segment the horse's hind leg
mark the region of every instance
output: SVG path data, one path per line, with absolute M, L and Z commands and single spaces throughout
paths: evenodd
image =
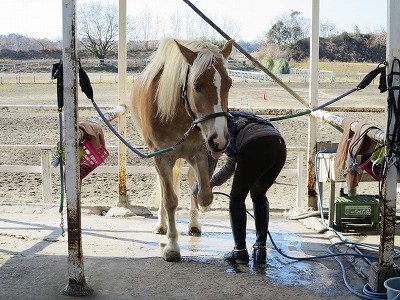
M 197 236 L 201 235 L 201 226 L 198 219 L 199 212 L 197 200 L 193 199 L 192 195 L 191 198 L 189 210 L 190 219 L 189 224 L 189 235 Z M 188 175 L 187 175 L 189 187 L 192 187 L 196 179 L 195 174 L 195 173 L 192 167 L 189 167 Z
M 178 232 L 176 226 L 175 214 L 178 204 L 178 200 L 177 196 L 174 191 L 173 184 L 173 176 L 172 172 L 173 162 L 167 160 L 164 155 L 164 159 L 155 158 L 156 166 L 159 176 L 162 188 L 162 203 L 166 213 L 167 227 L 168 225 L 167 236 L 168 240 L 167 244 L 164 248 L 163 253 L 163 258 L 167 261 L 180 261 L 181 259 L 180 249 L 178 243 Z

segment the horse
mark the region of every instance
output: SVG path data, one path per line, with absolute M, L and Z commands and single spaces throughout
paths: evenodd
M 232 81 L 226 69 L 227 60 L 232 50 L 233 40 L 228 41 L 221 49 L 215 45 L 201 40 L 191 40 L 187 41 L 168 38 L 161 41 L 150 59 L 149 63 L 136 80 L 132 89 L 130 103 L 130 112 L 135 126 L 142 136 L 145 143 L 151 151 L 158 151 L 169 148 L 173 145 L 172 150 L 154 156 L 153 160 L 161 186 L 161 196 L 162 202 L 158 214 L 158 220 L 154 232 L 164 233 L 166 229 L 167 243 L 163 250 L 163 258 L 167 261 L 181 261 L 175 215 L 178 204 L 178 198 L 174 190 L 173 167 L 181 159 L 187 161 L 193 169 L 199 185 L 197 200 L 201 211 L 206 211 L 212 204 L 213 196 L 210 186 L 210 177 L 208 165 L 208 154 L 218 159 L 229 144 L 229 137 L 227 126 L 227 120 L 230 116 L 228 109 L 228 96 Z

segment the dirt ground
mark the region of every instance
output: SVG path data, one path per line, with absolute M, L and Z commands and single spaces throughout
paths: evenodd
M 58 138 L 58 114 L 54 111 L 34 111 L 18 110 L 5 106 L 0 110 L 0 125 L 3 129 L 0 138 L 0 145 L 56 145 Z M 248 98 L 248 107 L 285 108 L 302 108 L 301 104 L 276 84 L 261 82 L 241 82 L 237 78 L 230 93 L 230 107 L 240 107 L 244 97 Z M 34 203 L 41 203 L 41 174 L 11 173 L 2 173 L 0 180 L 0 203 L 12 201 Z M 21 104 L 56 105 L 56 87 L 52 84 L 2 84 L 0 88 L 0 105 Z M 92 174 L 83 181 L 82 192 L 82 204 L 87 205 L 98 205 L 109 206 L 117 202 L 118 186 L 114 174 Z M 156 175 L 148 174 L 128 174 L 127 187 L 130 200 L 133 205 L 141 205 L 151 208 L 157 207 L 151 197 Z M 283 210 L 295 207 L 296 186 L 297 178 L 290 176 L 280 176 L 268 193 L 271 209 Z M 284 137 L 288 147 L 307 147 L 307 116 L 274 122 Z M 384 108 L 386 102 L 385 95 L 380 94 L 375 83 L 364 90 L 352 94 L 333 105 L 337 107 L 377 107 Z M 6 148 L 1 148 L 0 165 L 40 165 L 40 149 Z M 95 99 L 99 105 L 115 105 L 117 96 L 117 84 L 93 84 Z M 355 85 L 349 84 L 321 84 L 319 91 L 319 103 L 323 103 L 351 89 Z M 344 113 L 339 115 L 350 117 L 361 122 L 365 122 L 385 129 L 385 113 Z M 340 132 L 331 126 L 318 121 L 317 141 L 322 142 L 339 142 Z M 106 141 L 110 155 L 104 165 L 117 165 L 117 149 L 109 146 L 117 145 L 117 140 L 109 130 L 105 128 Z M 127 140 L 135 146 L 143 145 L 128 116 Z M 180 208 L 187 208 L 189 201 L 187 184 L 183 177 L 181 192 Z M 150 160 L 139 159 L 135 154 L 128 152 L 128 165 L 153 165 Z M 303 98 L 308 99 L 308 85 L 296 83 L 289 85 Z M 285 169 L 296 169 L 297 160 L 295 152 L 289 152 Z M 59 200 L 59 177 L 54 175 L 52 194 L 56 204 Z M 227 199 L 222 196 L 217 196 L 213 206 L 214 209 L 227 209 Z M 80 120 L 86 120 L 97 115 L 95 111 L 80 111 Z M 371 191 L 371 185 L 362 182 L 359 187 L 360 193 Z M 81 92 L 79 96 L 81 105 L 91 105 Z M 230 181 L 218 191 L 229 192 Z M 304 183 L 302 204 L 306 204 L 306 187 Z M 304 169 L 306 166 L 306 157 L 304 157 Z M 267 100 L 262 100 L 265 93 Z M 222 157 L 220 164 L 224 161 Z
M 82 182 L 82 205 L 99 209 L 96 215 L 88 214 L 83 217 L 85 260 L 89 285 L 95 289 L 95 294 L 87 299 L 153 299 L 160 296 L 164 299 L 323 299 L 357 299 L 344 288 L 337 264 L 333 259 L 312 265 L 308 263 L 300 263 L 300 267 L 277 256 L 271 245 L 271 262 L 266 269 L 259 270 L 253 266 L 243 269 L 227 265 L 221 258 L 223 253 L 231 249 L 232 243 L 227 216 L 228 200 L 222 196 L 217 196 L 213 203 L 212 212 L 202 215 L 204 234 L 193 245 L 186 233 L 187 216 L 185 217 L 189 201 L 187 184 L 184 178 L 181 185 L 181 197 L 179 205 L 180 241 L 184 257 L 181 263 L 166 263 L 159 255 L 166 238 L 151 234 L 156 205 L 152 196 L 155 175 L 128 175 L 127 187 L 131 204 L 148 209 L 152 217 L 113 219 L 101 217 L 102 212 L 118 201 L 116 175 L 106 174 L 93 174 Z M 41 174 L 13 173 L 2 173 L 0 179 L 0 207 L 4 208 L 0 218 L 1 231 L 0 238 L 0 275 L 0 299 L 65 299 L 58 292 L 66 285 L 67 255 L 67 240 L 59 236 L 57 209 L 59 198 L 59 182 L 57 176 L 53 176 L 53 189 L 54 207 L 50 212 L 39 209 L 41 201 Z M 58 142 L 57 113 L 53 111 L 38 111 L 30 112 L 3 107 L 12 104 L 56 104 L 56 94 L 55 85 L 43 84 L 38 85 L 23 84 L 19 85 L 0 85 L 0 126 L 2 130 L 0 137 L 0 145 L 23 144 L 54 145 Z M 275 84 L 262 82 L 243 82 L 236 80 L 230 98 L 230 106 L 242 106 L 245 97 L 250 107 L 271 107 L 302 108 L 300 104 Z M 287 219 L 281 217 L 271 221 L 271 231 L 286 233 L 301 244 L 296 251 L 302 254 L 314 255 L 326 253 L 327 242 L 295 221 L 286 224 Z M 281 212 L 295 207 L 296 178 L 289 176 L 281 176 L 267 194 L 273 211 Z M 307 117 L 275 122 L 284 137 L 288 146 L 307 146 Z M 385 107 L 386 96 L 378 93 L 377 84 L 344 99 L 334 106 L 351 107 Z M 40 150 L 1 148 L 0 165 L 40 165 Z M 115 105 L 117 97 L 117 86 L 112 84 L 99 84 L 94 86 L 95 98 L 99 105 Z M 322 84 L 319 90 L 319 104 L 329 100 L 354 87 L 349 84 Z M 385 113 L 347 113 L 341 114 L 385 129 Z M 318 122 L 318 141 L 338 142 L 341 134 L 329 125 Z M 134 145 L 142 145 L 128 117 L 128 140 Z M 360 183 L 359 193 L 377 194 L 377 184 Z M 294 90 L 307 100 L 308 88 L 306 84 L 291 84 Z M 151 165 L 150 161 L 141 160 L 129 153 L 128 165 Z M 115 165 L 117 156 L 116 149 L 110 148 L 110 158 L 106 161 L 106 165 Z M 289 154 L 285 168 L 296 168 L 295 154 Z M 109 131 L 105 130 L 107 145 L 116 145 L 116 139 Z M 94 111 L 84 111 L 79 114 L 82 121 L 96 115 Z M 230 182 L 217 191 L 229 192 Z M 362 286 L 359 277 L 352 275 L 358 287 Z M 81 93 L 82 103 L 90 105 Z M 20 206 L 30 209 L 19 211 Z M 326 186 L 325 194 L 330 193 Z

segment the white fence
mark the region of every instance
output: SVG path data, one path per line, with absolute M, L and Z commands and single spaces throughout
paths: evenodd
M 52 83 L 51 74 L 49 73 L 0 73 L 0 84 L 3 84 Z M 332 83 L 336 82 L 345 83 L 352 83 L 359 82 L 367 73 L 343 74 L 336 74 L 322 70 L 318 75 L 319 82 L 323 82 Z M 230 76 L 240 78 L 244 82 L 248 80 L 267 81 L 273 81 L 266 73 L 260 72 L 241 71 L 229 69 L 228 71 Z M 88 73 L 92 83 L 118 83 L 118 74 L 114 73 Z M 305 83 L 309 82 L 309 74 L 305 73 L 297 73 L 295 74 L 275 74 L 278 78 L 284 82 L 298 82 Z M 135 77 L 139 75 L 138 73 L 129 73 L 127 76 L 127 81 L 133 82 Z
M 37 173 L 41 174 L 42 180 L 42 203 L 53 203 L 53 198 L 51 193 L 52 189 L 52 173 L 59 174 L 59 168 L 54 167 L 52 164 L 53 153 L 57 150 L 55 145 L 0 145 L 0 150 L 29 149 L 40 149 L 41 155 L 41 165 L 0 165 L 0 173 Z M 305 171 L 303 164 L 304 155 L 307 151 L 307 147 L 288 147 L 286 151 L 296 153 L 297 157 L 297 167 L 294 169 L 283 169 L 280 174 L 280 176 L 297 176 L 296 193 L 296 207 L 301 207 L 301 203 L 304 171 Z M 156 174 L 156 169 L 152 166 L 131 166 L 127 166 L 127 173 L 132 174 Z M 118 174 L 118 166 L 100 166 L 94 170 L 93 173 L 97 173 Z M 184 168 L 183 173 L 187 173 L 188 168 Z M 106 148 L 117 148 L 117 146 L 109 146 Z
M 43 83 L 55 83 L 55 80 L 51 79 L 51 73 L 0 73 L 0 84 L 28 84 Z M 118 74 L 114 73 L 88 73 L 92 83 L 118 83 Z M 139 75 L 136 73 L 127 74 L 127 81 L 133 82 L 135 77 Z

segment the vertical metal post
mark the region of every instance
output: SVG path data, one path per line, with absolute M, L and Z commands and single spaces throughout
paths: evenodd
M 126 77 L 127 73 L 126 70 L 127 66 L 126 61 L 126 20 L 127 0 L 119 0 L 119 31 L 118 54 L 118 83 L 119 105 L 122 106 L 126 106 Z M 126 147 L 122 142 L 118 142 L 118 182 L 119 200 L 117 204 L 115 205 L 108 211 L 106 216 L 126 216 L 133 215 L 133 209 L 128 200 L 126 184 L 127 179 L 126 170 Z M 126 114 L 121 114 L 118 118 L 118 130 L 120 135 L 124 138 L 126 138 Z
M 63 29 L 63 82 L 65 129 L 65 176 L 67 207 L 68 237 L 68 264 L 69 282 L 61 292 L 62 294 L 72 296 L 82 296 L 91 294 L 92 290 L 86 285 L 84 273 L 81 228 L 80 176 L 78 150 L 78 105 L 77 82 L 77 62 L 76 39 L 76 0 L 62 0 Z
M 312 12 L 311 27 L 310 50 L 310 74 L 309 97 L 309 107 L 312 108 L 317 105 L 318 89 L 318 73 L 319 51 L 319 0 L 312 0 Z M 315 173 L 314 158 L 316 154 L 316 130 L 317 120 L 310 115 L 308 118 L 308 172 L 307 182 L 308 200 L 307 206 L 317 209 L 317 199 L 316 190 Z
M 395 164 L 389 164 L 386 180 L 384 183 L 383 197 L 386 204 L 382 209 L 381 221 L 382 225 L 379 262 L 382 266 L 391 266 L 393 265 L 395 224 L 393 218 L 393 214 L 396 210 L 396 202 L 397 188 L 398 172 Z M 388 0 L 387 49 L 387 60 L 389 64 L 389 74 L 392 63 L 395 58 L 399 59 L 400 43 L 400 21 L 398 17 L 400 10 L 400 1 Z M 387 120 L 396 120 L 395 112 L 387 110 Z M 399 76 L 394 76 L 393 81 L 393 86 L 400 86 Z M 394 122 L 391 122 L 388 135 L 392 137 L 394 132 Z M 396 100 L 399 95 L 399 90 L 393 90 Z M 387 157 L 387 161 L 393 161 L 399 159 L 394 157 Z M 395 72 L 399 72 L 398 66 L 395 64 Z
M 126 78 L 127 70 L 126 57 L 126 16 L 127 4 L 126 0 L 119 0 L 119 33 L 118 56 L 118 83 L 119 105 L 121 106 L 126 104 Z M 121 142 L 119 142 L 118 147 L 118 171 L 119 193 L 119 200 L 120 204 L 128 204 L 128 200 L 126 184 L 126 149 L 125 145 Z M 118 119 L 118 130 L 122 137 L 126 138 L 126 114 L 121 114 Z
M 400 272 L 398 268 L 393 264 L 394 250 L 395 220 L 397 187 L 398 173 L 396 166 L 399 158 L 394 157 L 389 157 L 387 152 L 386 159 L 390 163 L 388 164 L 386 177 L 383 182 L 382 197 L 380 205 L 380 209 L 381 213 L 379 255 L 379 261 L 371 265 L 369 280 L 369 285 L 372 291 L 377 292 L 385 292 L 384 281 L 392 277 L 398 276 Z M 388 68 L 390 73 L 394 58 L 399 58 L 400 46 L 400 19 L 397 17 L 400 12 L 400 2 L 396 0 L 387 0 L 387 39 L 386 56 L 389 64 Z M 396 120 L 395 112 L 387 110 L 387 120 Z M 392 138 L 394 131 L 394 122 L 392 121 L 388 130 L 388 136 Z M 393 85 L 400 85 L 398 76 L 394 76 L 393 81 Z M 400 91 L 394 91 L 396 100 Z M 400 70 L 396 69 L 395 72 L 399 72 Z

